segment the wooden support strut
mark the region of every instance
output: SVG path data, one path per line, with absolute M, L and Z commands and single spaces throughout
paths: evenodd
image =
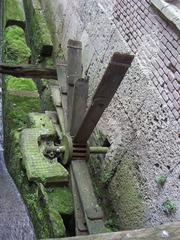
M 126 73 L 132 62 L 134 58 L 134 56 L 127 54 L 114 53 L 114 54 L 100 83 L 94 95 L 91 106 L 90 106 L 80 127 L 73 141 L 74 143 L 85 144 L 88 140 L 105 109 L 109 104 L 115 93 Z
M 16 65 L 0 64 L 0 73 L 5 74 L 11 75 L 17 77 L 21 77 L 34 78 L 34 77 L 50 79 L 57 79 L 57 72 L 55 68 L 43 68 L 32 65 Z M 64 65 L 63 63 L 62 67 Z

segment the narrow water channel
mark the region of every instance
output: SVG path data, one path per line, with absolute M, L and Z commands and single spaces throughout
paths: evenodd
M 3 127 L 2 94 L 2 75 L 0 75 L 0 239 L 6 240 L 13 239 L 24 240 L 24 239 L 28 240 L 35 239 L 34 230 L 31 222 L 29 218 L 27 210 L 17 189 L 14 183 L 7 170 L 4 159 L 3 144 Z M 0 62 L 2 62 L 3 35 L 3 0 L 0 0 L 0 58 Z

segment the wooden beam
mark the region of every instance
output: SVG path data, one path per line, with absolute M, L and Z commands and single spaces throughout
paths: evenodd
M 51 86 L 51 91 L 52 99 L 56 109 L 57 114 L 59 121 L 59 122 L 61 129 L 62 135 L 66 134 L 65 133 L 65 127 L 64 114 L 62 106 L 62 100 L 61 98 L 59 86 Z
M 102 210 L 98 203 L 95 195 L 94 192 L 92 183 L 88 168 L 86 161 L 78 160 L 73 160 L 71 163 L 71 167 L 73 176 L 75 180 L 78 191 L 80 198 L 84 214 L 89 234 L 95 234 L 100 233 L 107 232 L 103 219 L 104 217 Z
M 35 77 L 49 79 L 57 79 L 57 72 L 55 68 L 42 68 L 32 65 L 16 65 L 0 64 L 0 73 L 5 74 L 11 75 L 17 77 L 22 77 L 33 78 Z
M 67 238 L 61 238 L 61 240 L 128 240 L 145 240 L 143 239 L 150 240 L 166 240 L 164 239 L 172 240 L 176 240 L 180 239 L 180 222 L 176 222 L 174 223 L 169 223 L 162 225 L 156 226 L 152 228 L 146 228 L 134 230 L 125 231 L 117 232 L 113 232 L 109 233 L 92 235 L 86 236 L 82 236 Z
M 82 43 L 79 41 L 71 40 L 71 38 L 68 42 L 68 50 L 67 69 L 67 108 L 68 110 L 67 115 L 67 119 L 68 123 L 67 124 L 67 128 L 68 132 L 70 132 L 72 117 L 73 96 L 74 94 L 74 85 L 77 80 L 81 78 L 82 78 Z
M 95 93 L 90 107 L 87 112 L 83 121 L 74 139 L 74 143 L 82 144 L 86 144 L 95 127 L 107 106 L 108 106 L 116 91 L 125 75 L 133 60 L 134 56 L 128 54 L 124 55 L 126 54 L 115 53 L 111 59 L 111 60 L 99 85 Z
M 70 133 L 71 136 L 75 136 L 84 118 L 86 112 L 88 95 L 88 83 L 89 79 L 88 77 L 84 77 L 86 78 L 78 79 L 76 82 L 74 88 L 73 104 L 72 109 L 72 115 L 73 117 L 71 122 Z
M 65 64 L 60 60 L 59 60 L 56 65 L 57 66 L 57 70 L 58 80 L 60 91 L 61 96 L 62 104 L 64 115 L 65 128 L 67 131 L 67 81 L 66 77 L 67 73 L 67 64 Z
M 83 211 L 82 205 L 80 199 L 80 198 L 76 184 L 71 167 L 70 168 L 71 186 L 73 194 L 74 204 L 74 210 L 75 224 L 75 228 L 76 236 L 84 235 L 88 235 L 88 229 L 87 229 L 85 217 Z

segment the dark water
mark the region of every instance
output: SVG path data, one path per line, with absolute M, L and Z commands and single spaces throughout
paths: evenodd
M 17 189 L 5 166 L 3 150 L 3 127 L 2 104 L 2 75 L 0 75 L 0 240 L 26 240 L 30 240 L 35 239 L 34 230 L 31 222 L 29 218 L 27 210 Z M 0 0 L 0 58 L 0 63 L 2 58 L 2 32 L 3 0 Z

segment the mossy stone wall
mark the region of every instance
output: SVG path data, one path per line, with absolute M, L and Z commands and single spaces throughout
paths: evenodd
M 39 0 L 24 0 L 25 13 L 26 17 L 26 24 L 28 31 L 28 37 L 32 51 L 33 55 L 33 61 L 36 62 L 43 56 L 51 56 L 53 47 L 51 39 L 51 36 L 44 16 L 40 5 Z

